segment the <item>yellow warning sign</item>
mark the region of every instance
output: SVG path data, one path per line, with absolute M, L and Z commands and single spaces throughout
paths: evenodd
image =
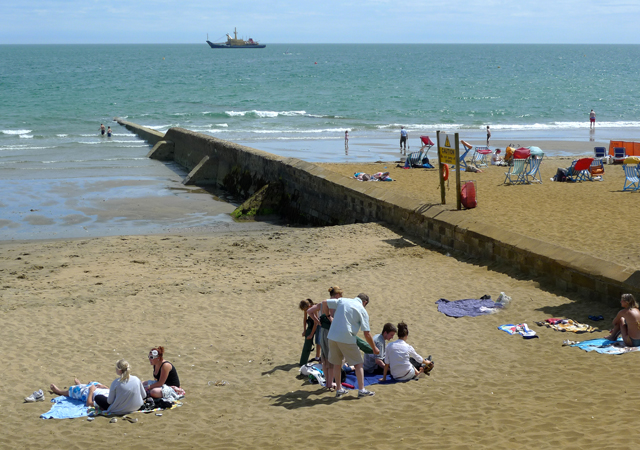
M 439 147 L 439 162 L 445 164 L 456 164 L 455 149 L 450 142 L 449 135 L 445 135 L 444 146 Z

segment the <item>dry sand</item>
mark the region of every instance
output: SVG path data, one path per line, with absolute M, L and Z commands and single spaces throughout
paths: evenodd
M 474 449 L 479 448 L 633 448 L 638 437 L 637 400 L 633 381 L 640 368 L 640 353 L 606 356 L 561 346 L 564 339 L 583 340 L 604 335 L 601 331 L 586 336 L 558 332 L 533 324 L 548 317 L 568 317 L 606 329 L 619 308 L 618 298 L 603 304 L 546 288 L 505 268 L 457 258 L 414 244 L 412 240 L 376 223 L 323 228 L 265 227 L 240 233 L 188 234 L 0 243 L 0 304 L 3 380 L 0 448 L 316 448 L 325 447 Z M 478 182 L 479 208 L 460 213 L 494 223 L 635 267 L 640 265 L 636 243 L 631 240 L 637 193 L 622 193 L 621 167 L 608 167 L 603 182 L 564 184 L 547 181 L 558 166 L 569 166 L 569 160 L 543 162 L 543 185 L 502 186 L 504 167 L 469 176 Z M 332 285 L 340 285 L 348 296 L 369 293 L 372 332 L 379 333 L 384 323 L 404 320 L 410 328 L 409 342 L 424 356 L 432 354 L 437 365 L 429 378 L 402 384 L 373 386 L 374 398 L 357 399 L 354 391 L 343 400 L 295 376 L 302 345 L 300 299 L 323 300 Z M 187 395 L 183 406 L 159 416 L 138 414 L 139 423 L 108 423 L 108 419 L 42 420 L 38 416 L 49 409 L 49 403 L 22 404 L 23 397 L 52 383 L 67 387 L 75 377 L 109 383 L 115 378 L 114 363 L 125 357 L 142 380 L 152 377 L 146 354 L 153 345 L 165 345 L 167 359 L 175 363 Z M 396 169 L 389 163 L 330 167 L 350 175 L 355 171 L 377 172 L 386 166 L 397 181 L 384 186 L 439 202 L 436 171 Z M 455 319 L 438 314 L 435 303 L 440 297 L 452 300 L 492 295 L 495 299 L 502 290 L 514 299 L 508 309 L 494 315 Z M 527 322 L 540 338 L 527 340 L 498 331 L 498 324 Z M 604 314 L 604 322 L 589 322 L 590 314 Z M 225 379 L 228 386 L 211 385 Z M 447 197 L 455 205 L 452 190 Z
M 242 234 L 119 237 L 1 244 L 3 376 L 4 385 L 0 418 L 3 424 L 1 448 L 312 448 L 356 445 L 366 448 L 542 448 L 629 448 L 637 435 L 637 396 L 632 393 L 633 375 L 640 370 L 639 355 L 603 356 L 560 345 L 564 339 L 584 339 L 603 335 L 578 336 L 535 326 L 533 322 L 552 316 L 585 320 L 588 314 L 603 314 L 608 324 L 616 311 L 616 298 L 607 306 L 541 289 L 535 281 L 520 279 L 506 269 L 459 260 L 417 245 L 379 224 L 362 224 L 318 229 L 270 227 Z M 431 376 L 416 382 L 374 387 L 375 398 L 357 399 L 354 392 L 342 400 L 296 377 L 301 346 L 299 299 L 324 299 L 331 285 L 340 285 L 350 297 L 365 291 L 373 299 L 368 309 L 375 334 L 385 322 L 408 322 L 411 342 L 422 355 L 432 355 L 437 364 Z M 42 420 L 37 417 L 50 408 L 48 403 L 22 404 L 23 397 L 52 383 L 67 387 L 75 377 L 109 383 L 115 378 L 114 363 L 124 356 L 132 365 L 134 374 L 145 380 L 152 374 L 145 355 L 154 345 L 165 345 L 167 358 L 176 365 L 187 396 L 182 407 L 157 416 L 139 414 L 139 423 L 108 423 L 108 419 Z M 490 294 L 495 298 L 502 290 L 514 298 L 508 310 L 492 316 L 452 319 L 437 312 L 435 303 L 439 298 L 458 299 Z M 499 331 L 497 325 L 527 321 L 541 338 L 528 340 Z M 226 379 L 230 385 L 216 388 L 209 383 Z
M 467 217 L 482 223 L 491 223 L 509 230 L 578 251 L 637 270 L 640 266 L 640 241 L 634 237 L 638 233 L 634 226 L 640 223 L 640 211 L 638 207 L 640 192 L 622 192 L 625 176 L 621 165 L 606 165 L 603 181 L 568 183 L 551 182 L 550 178 L 554 176 L 558 167 L 570 167 L 573 158 L 545 158 L 541 164 L 542 184 L 520 185 L 504 185 L 506 167 L 490 166 L 482 169 L 482 173 L 461 172 L 461 180 L 476 180 L 478 207 L 461 213 Z M 356 172 L 372 173 L 389 171 L 392 178 L 397 181 L 384 183 L 385 189 L 393 190 L 421 199 L 430 204 L 441 204 L 438 172 L 434 169 L 404 169 L 396 167 L 396 162 L 363 164 L 320 164 L 322 166 L 350 177 Z M 456 210 L 455 175 L 452 170 L 446 195 L 447 206 Z M 435 157 L 433 149 L 430 154 Z

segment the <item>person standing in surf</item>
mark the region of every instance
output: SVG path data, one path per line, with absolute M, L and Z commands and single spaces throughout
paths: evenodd
M 110 137 L 112 136 L 112 131 L 110 127 L 110 125 L 107 130 L 107 136 Z
M 403 151 L 403 143 L 404 145 L 404 154 L 406 154 L 407 142 L 408 137 L 408 133 L 404 126 L 401 126 L 400 148 L 401 154 Z
M 101 135 L 104 135 L 106 131 L 104 126 L 102 123 L 100 126 Z
M 590 118 L 590 129 L 595 129 L 596 115 L 596 114 L 593 109 L 592 109 L 589 116 Z
M 486 131 L 487 129 L 487 136 L 486 145 L 488 148 L 490 144 L 490 140 L 491 136 L 490 126 L 487 126 Z

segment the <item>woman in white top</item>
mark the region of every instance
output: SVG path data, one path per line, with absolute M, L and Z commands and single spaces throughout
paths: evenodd
M 116 364 L 116 373 L 120 376 L 111 383 L 108 400 L 109 406 L 105 413 L 117 415 L 124 415 L 139 410 L 143 404 L 146 396 L 146 392 L 140 379 L 134 375 L 130 375 L 130 366 L 128 362 L 121 358 Z
M 406 342 L 409 334 L 407 325 L 403 322 L 398 324 L 397 329 L 398 340 L 390 343 L 386 346 L 385 365 L 383 376 L 380 380 L 382 382 L 386 381 L 387 374 L 389 371 L 395 380 L 400 381 L 406 381 L 418 376 L 421 373 L 430 371 L 433 367 L 433 362 L 428 359 L 424 359 L 415 351 L 413 347 Z

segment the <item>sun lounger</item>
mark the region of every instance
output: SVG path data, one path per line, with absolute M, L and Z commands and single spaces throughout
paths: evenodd
M 597 158 L 605 158 L 606 156 L 606 148 L 604 147 L 594 147 L 594 157 Z
M 614 147 L 614 153 L 612 159 L 614 164 L 622 164 L 624 160 L 626 157 L 626 149 L 623 147 Z

